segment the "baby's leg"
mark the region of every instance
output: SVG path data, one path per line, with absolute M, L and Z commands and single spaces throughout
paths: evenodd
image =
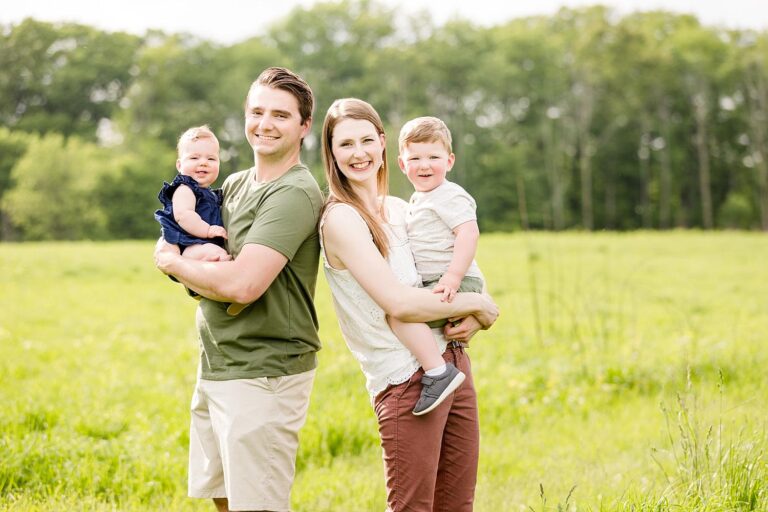
M 414 355 L 425 371 L 443 366 L 445 363 L 439 351 L 430 328 L 425 323 L 407 323 L 387 316 L 387 320 L 391 329 L 403 345 Z
M 212 243 L 207 243 L 203 244 L 199 244 L 191 245 L 185 248 L 182 254 L 183 257 L 204 261 L 227 261 L 231 260 L 230 255 L 221 247 Z

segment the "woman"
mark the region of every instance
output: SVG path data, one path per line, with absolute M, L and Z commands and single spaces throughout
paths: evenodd
M 467 341 L 482 327 L 490 327 L 499 313 L 494 303 L 484 295 L 461 292 L 450 304 L 428 290 L 416 287 L 420 282 L 408 244 L 405 226 L 405 201 L 387 196 L 388 176 L 383 125 L 374 108 L 359 99 L 340 99 L 330 107 L 324 122 L 322 134 L 323 158 L 330 194 L 320 225 L 325 273 L 331 289 L 341 330 L 350 349 L 360 363 L 375 410 L 384 455 L 388 506 L 391 511 L 471 511 L 473 502 L 479 450 L 479 433 L 476 397 L 469 360 L 460 341 Z M 436 340 L 446 362 L 452 363 L 467 375 L 465 382 L 452 396 L 427 416 L 415 416 L 410 412 L 419 396 L 423 372 L 415 358 L 397 339 L 387 324 L 386 315 L 408 322 L 423 322 L 442 318 L 463 319 L 457 326 L 447 327 L 445 333 L 451 343 L 438 333 Z

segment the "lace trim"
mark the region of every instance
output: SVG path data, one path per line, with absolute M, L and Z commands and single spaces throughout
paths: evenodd
M 372 405 L 375 398 L 378 394 L 385 390 L 388 386 L 393 385 L 393 386 L 398 385 L 409 380 L 414 373 L 421 367 L 417 360 L 415 361 L 401 372 L 394 375 L 388 376 L 380 389 L 378 388 L 370 390 L 369 394 Z

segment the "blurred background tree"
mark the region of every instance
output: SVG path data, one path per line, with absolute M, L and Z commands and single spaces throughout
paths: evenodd
M 175 174 L 175 138 L 190 125 L 210 124 L 222 144 L 222 178 L 252 164 L 252 153 L 244 139 L 242 105 L 249 85 L 263 68 L 274 64 L 290 67 L 306 78 L 316 92 L 315 120 L 302 157 L 322 184 L 318 135 L 326 109 L 335 98 L 354 96 L 370 101 L 382 115 L 387 130 L 392 193 L 406 198 L 412 191 L 396 165 L 398 128 L 411 117 L 436 114 L 451 127 L 457 161 L 450 176 L 476 197 L 481 228 L 486 231 L 528 229 L 637 229 L 704 228 L 768 229 L 768 32 L 702 26 L 695 17 L 659 11 L 639 12 L 620 17 L 604 6 L 562 10 L 554 15 L 516 19 L 490 27 L 479 27 L 459 18 L 437 27 L 426 12 L 405 16 L 376 0 L 343 0 L 296 8 L 264 34 L 226 47 L 191 35 L 149 31 L 142 37 L 69 23 L 53 24 L 30 19 L 0 29 L 0 240 L 151 238 L 159 233 L 153 218 L 158 188 Z

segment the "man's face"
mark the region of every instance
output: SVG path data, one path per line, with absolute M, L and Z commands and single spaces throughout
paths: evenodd
M 291 93 L 283 90 L 261 85 L 257 85 L 252 88 L 249 93 L 245 111 L 245 131 L 246 137 L 254 152 L 255 156 L 274 158 L 282 158 L 300 151 L 300 140 L 309 132 L 311 121 L 302 124 L 298 101 Z

